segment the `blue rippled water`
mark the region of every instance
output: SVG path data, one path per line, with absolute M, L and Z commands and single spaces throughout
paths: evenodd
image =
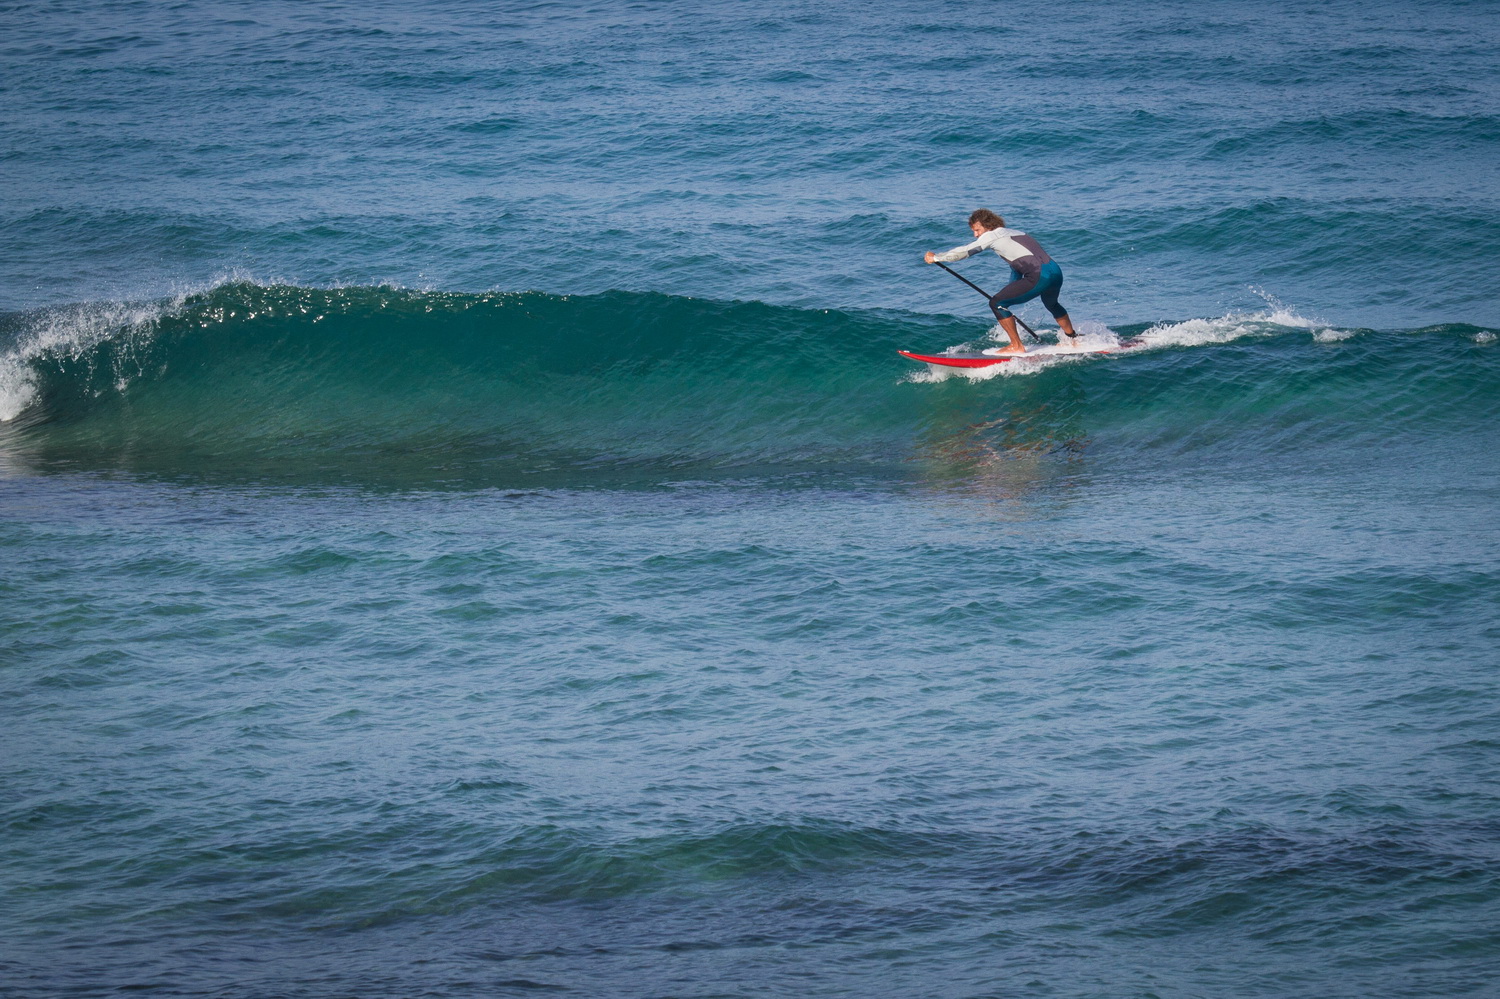
M 1492 996 L 1500 976 L 1500 509 L 1500 271 L 1500 11 L 1491 2 L 1202 4 L 477 3 L 26 3 L 0 9 L 0 996 L 364 996 Z M 1088 344 L 1131 349 L 940 372 L 895 354 L 992 345 L 985 303 L 920 256 L 967 240 L 964 218 L 984 205 L 1037 236 L 1066 270 L 1065 301 Z M 994 288 L 999 269 L 975 258 L 961 272 Z M 1019 312 L 1050 341 L 1056 330 L 1033 304 Z

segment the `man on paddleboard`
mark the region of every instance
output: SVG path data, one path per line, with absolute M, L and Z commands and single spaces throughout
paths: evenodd
M 1010 282 L 989 299 L 990 307 L 1010 339 L 1010 347 L 1000 350 L 1000 354 L 1021 354 L 1026 352 L 1019 337 L 1015 318 L 1007 308 L 1038 297 L 1070 340 L 1077 335 L 1067 314 L 1058 299 L 1063 280 L 1061 268 L 1048 255 L 1034 238 L 1021 231 L 1006 228 L 1001 217 L 986 209 L 979 209 L 970 214 L 969 225 L 976 238 L 973 242 L 942 253 L 926 252 L 924 259 L 927 264 L 955 262 L 991 249 L 1011 267 Z

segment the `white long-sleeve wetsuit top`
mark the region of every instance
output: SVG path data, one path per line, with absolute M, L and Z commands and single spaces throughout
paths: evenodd
M 1051 259 L 1035 239 L 1022 231 L 1004 228 L 985 231 L 973 242 L 935 255 L 935 260 L 943 262 L 954 262 L 974 255 L 988 249 L 1000 256 L 1011 268 L 1024 277 L 1034 275 Z

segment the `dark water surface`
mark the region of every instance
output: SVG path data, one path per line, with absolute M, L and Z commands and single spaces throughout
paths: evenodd
M 1500 271 L 1500 12 L 1492 3 L 1372 4 L 772 4 L 41 3 L 0 8 L 0 994 L 283 996 L 1493 996 L 1500 973 L 1500 510 Z M 1118 354 L 1039 359 L 945 377 L 894 353 L 990 344 L 983 302 L 919 256 L 965 240 L 964 217 L 985 204 L 1036 235 L 1066 269 L 1065 301 L 1090 344 L 1135 343 Z M 998 287 L 995 262 L 975 259 L 962 272 Z M 1020 311 L 1051 340 L 1044 311 Z

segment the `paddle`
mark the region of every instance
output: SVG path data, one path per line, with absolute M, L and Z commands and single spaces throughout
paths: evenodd
M 934 261 L 940 267 L 981 294 L 988 300 L 992 297 L 977 285 L 950 268 L 940 261 Z M 1035 339 L 1041 341 L 1039 335 L 1026 324 L 1020 317 L 1013 315 L 1018 324 Z

